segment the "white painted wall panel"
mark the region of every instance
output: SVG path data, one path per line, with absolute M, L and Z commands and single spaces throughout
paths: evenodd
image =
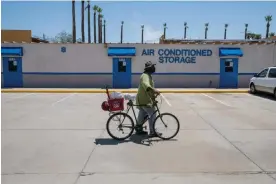
M 23 72 L 112 72 L 112 59 L 107 56 L 107 49 L 103 45 L 97 44 L 94 45 L 90 44 L 42 44 L 22 44 L 19 46 L 23 46 L 24 50 L 23 63 Z M 66 53 L 61 53 L 61 49 L 62 45 L 66 47 Z
M 157 72 L 164 73 L 168 72 L 185 73 L 195 72 L 198 73 L 219 73 L 220 66 L 218 52 L 219 47 L 241 47 L 245 55 L 239 59 L 239 73 L 251 73 L 258 72 L 265 67 L 276 65 L 276 45 L 232 45 L 234 46 L 226 45 L 190 45 L 156 44 L 111 44 L 108 46 L 129 47 L 136 47 L 137 56 L 132 58 L 132 73 L 138 73 L 143 72 L 145 62 L 150 60 L 157 63 Z M 112 72 L 112 58 L 107 56 L 107 50 L 103 44 L 2 44 L 2 46 L 23 46 L 24 50 L 23 63 L 23 72 L 103 72 Z M 212 56 L 208 56 L 196 57 L 196 64 L 186 63 L 158 63 L 158 49 L 167 49 L 165 48 L 176 49 L 212 49 Z M 143 49 L 155 49 L 155 56 L 141 56 Z M 61 46 L 66 46 L 67 52 L 62 54 L 61 50 Z
M 157 72 L 190 72 L 207 73 L 220 72 L 219 54 L 218 53 L 219 47 L 240 47 L 245 55 L 239 58 L 239 73 L 253 73 L 258 72 L 265 67 L 272 66 L 276 64 L 276 59 L 275 57 L 276 53 L 276 49 L 275 45 L 214 45 L 172 45 L 144 44 L 140 44 L 136 46 L 137 52 L 136 62 L 133 63 L 133 72 L 138 72 L 142 71 L 144 67 L 144 63 L 149 60 L 154 62 L 158 63 L 158 67 L 157 68 Z M 161 48 L 192 49 L 211 49 L 213 53 L 212 56 L 197 57 L 196 64 L 176 64 L 178 63 L 170 64 L 172 63 L 164 64 L 159 64 L 158 59 L 158 55 L 152 56 L 141 56 L 143 49 L 152 49 L 153 47 L 157 53 L 157 50 Z
M 274 49 L 273 58 L 274 61 L 273 66 L 276 66 L 276 45 L 274 45 Z
M 258 72 L 264 68 L 273 65 L 273 55 L 275 51 L 274 50 L 274 45 L 242 45 L 241 47 L 243 51 L 244 55 L 244 56 L 239 59 L 239 73 L 253 73 Z

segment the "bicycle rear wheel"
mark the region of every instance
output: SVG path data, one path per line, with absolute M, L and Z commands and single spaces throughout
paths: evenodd
M 124 140 L 130 137 L 132 134 L 134 130 L 134 124 L 133 120 L 127 113 L 121 112 L 117 112 L 110 116 L 108 120 L 107 121 L 106 128 L 108 133 L 113 139 L 120 140 Z M 114 134 L 116 133 L 112 131 L 117 131 L 115 130 L 120 130 L 118 131 L 125 135 L 121 137 L 116 135 Z M 125 133 L 126 130 L 129 133 Z M 112 127 L 113 125 L 114 127 Z M 115 126 L 114 125 L 115 123 Z
M 163 113 L 159 115 L 158 115 L 155 120 L 153 125 L 155 133 L 156 133 L 158 137 L 164 140 L 168 140 L 174 138 L 178 133 L 180 128 L 180 124 L 178 118 L 174 115 L 170 113 Z M 165 132 L 160 132 L 165 129 L 167 131 Z M 170 124 L 174 124 L 175 125 L 171 127 Z M 169 136 L 165 136 L 167 135 L 164 133 L 168 133 Z M 172 120 L 167 120 L 165 119 L 169 118 Z M 173 127 L 175 127 L 175 130 L 173 130 Z

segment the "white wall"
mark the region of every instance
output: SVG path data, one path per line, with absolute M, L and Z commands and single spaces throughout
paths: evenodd
M 275 56 L 276 52 L 275 47 L 274 45 L 242 45 L 241 47 L 243 51 L 244 55 L 244 56 L 239 59 L 239 73 L 252 73 L 261 72 L 259 71 L 266 67 L 273 66 L 273 53 Z
M 156 72 L 164 73 L 167 72 L 187 72 L 210 73 L 219 73 L 220 66 L 218 52 L 218 47 L 238 47 L 242 48 L 244 55 L 239 61 L 239 73 L 251 73 L 258 72 L 265 67 L 276 65 L 276 49 L 275 45 L 194 45 L 150 44 L 109 44 L 109 46 L 136 47 L 136 55 L 138 56 L 132 58 L 132 73 L 138 73 L 143 72 L 145 62 L 150 60 L 158 64 Z M 4 46 L 21 46 L 24 48 L 23 65 L 23 72 L 77 72 L 112 72 L 112 58 L 107 56 L 107 48 L 104 48 L 104 44 L 1 44 Z M 167 49 L 165 48 L 176 49 L 212 49 L 212 56 L 208 56 L 196 57 L 196 64 L 188 63 L 158 63 L 158 49 Z M 155 49 L 155 56 L 141 56 L 143 49 Z M 61 52 L 61 46 L 65 46 L 67 50 L 65 54 Z
M 274 60 L 273 66 L 276 66 L 276 43 L 274 46 L 274 52 L 273 56 Z
M 107 49 L 103 45 L 99 44 L 37 44 L 17 44 L 16 46 L 22 46 L 24 49 L 23 64 L 23 72 L 112 72 L 112 59 L 107 56 Z M 66 53 L 61 53 L 61 49 L 62 45 L 66 47 Z M 5 46 L 9 46 L 11 44 L 5 44 Z M 14 43 L 12 46 L 15 46 Z
M 140 44 L 136 46 L 137 50 L 137 56 L 133 65 L 133 72 L 139 72 L 143 71 L 144 65 L 146 61 L 150 60 L 158 63 L 158 67 L 157 68 L 157 72 L 190 72 L 207 73 L 220 72 L 219 47 L 238 47 L 242 49 L 244 56 L 239 58 L 239 73 L 253 73 L 258 72 L 265 67 L 272 66 L 276 64 L 276 49 L 275 45 L 170 45 L 144 44 Z M 179 64 L 175 63 L 159 64 L 158 61 L 158 55 L 152 56 L 141 56 L 143 49 L 155 49 L 155 54 L 160 48 L 187 49 L 209 49 L 213 52 L 212 56 L 208 56 L 196 57 L 196 64 L 184 63 Z
M 2 72 L 3 74 L 3 58 L 1 56 L 1 87 L 5 86 L 4 85 L 4 81 L 3 76 Z

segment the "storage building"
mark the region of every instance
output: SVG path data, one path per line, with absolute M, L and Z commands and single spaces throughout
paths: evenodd
M 276 49 L 275 42 L 270 42 L 266 41 L 261 43 L 240 42 L 235 44 L 227 44 L 214 42 L 210 43 L 168 44 L 62 44 L 40 43 L 3 43 L 1 49 L 2 58 L 1 87 L 52 88 L 98 88 L 108 85 L 114 88 L 136 88 L 139 83 L 139 78 L 144 69 L 145 62 L 150 60 L 156 64 L 156 72 L 153 76 L 155 81 L 155 86 L 159 88 L 231 88 L 248 87 L 249 80 L 254 74 L 267 67 L 276 65 Z

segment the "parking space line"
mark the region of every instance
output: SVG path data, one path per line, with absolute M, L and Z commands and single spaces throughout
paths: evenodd
M 172 106 L 166 97 L 162 94 L 160 94 L 161 96 L 169 106 Z
M 205 96 L 213 100 L 226 106 L 231 107 L 231 106 L 224 102 L 215 98 L 213 98 L 213 97 L 203 93 L 200 94 L 204 96 Z
M 53 103 L 52 102 L 52 106 L 54 106 L 59 103 L 66 100 L 67 99 L 77 94 L 75 93 L 71 94 L 70 94 Z

